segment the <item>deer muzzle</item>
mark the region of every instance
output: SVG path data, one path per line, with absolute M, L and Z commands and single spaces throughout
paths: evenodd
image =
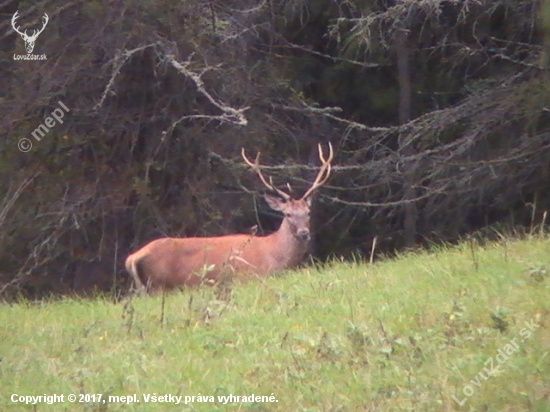
M 307 229 L 300 229 L 296 232 L 296 236 L 299 240 L 308 241 L 311 239 L 310 231 Z

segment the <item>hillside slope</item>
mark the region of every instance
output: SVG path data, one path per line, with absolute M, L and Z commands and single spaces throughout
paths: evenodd
M 117 304 L 104 300 L 61 300 L 0 306 L 0 405 L 2 410 L 75 411 L 148 411 L 158 410 L 199 411 L 439 411 L 444 410 L 547 411 L 550 403 L 550 320 L 550 245 L 546 237 L 489 244 L 484 246 L 465 244 L 429 252 L 413 253 L 372 265 L 335 262 L 321 269 L 308 268 L 260 282 L 215 289 L 200 289 L 162 296 L 134 298 Z M 11 402 L 13 393 L 18 396 L 64 394 L 64 403 L 28 405 Z M 140 401 L 139 405 L 116 403 L 110 396 L 131 396 L 118 401 Z M 84 403 L 68 403 L 67 395 L 76 394 Z M 161 403 L 152 401 L 154 395 L 173 395 Z

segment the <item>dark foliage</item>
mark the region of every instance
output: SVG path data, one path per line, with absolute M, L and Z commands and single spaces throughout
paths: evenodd
M 7 1 L 0 4 L 0 136 L 0 291 L 3 297 L 21 293 L 32 297 L 84 288 L 86 274 L 97 279 L 96 286 L 107 291 L 106 277 L 116 276 L 118 286 L 126 285 L 121 263 L 130 251 L 159 236 L 215 235 L 247 231 L 257 223 L 264 234 L 277 227 L 280 218 L 269 214 L 263 203 L 253 204 L 252 189 L 260 186 L 240 160 L 240 147 L 263 152 L 263 161 L 279 185 L 290 181 L 298 194 L 316 173 L 316 143 L 332 141 L 337 155 L 331 180 L 316 198 L 314 255 L 321 259 L 331 255 L 369 255 L 373 237 L 378 237 L 378 251 L 388 251 L 429 241 L 449 241 L 494 223 L 533 224 L 548 207 L 550 132 L 546 7 L 539 1 L 420 0 L 416 1 L 304 1 L 262 2 L 113 0 L 109 2 L 59 1 L 44 2 Z M 18 9 L 23 30 L 39 27 L 44 13 L 49 14 L 49 23 L 37 39 L 34 54 L 46 54 L 47 60 L 14 60 L 14 55 L 26 54 L 22 38 L 11 28 L 11 18 Z M 70 110 L 38 142 L 32 134 L 61 103 Z M 24 153 L 17 147 L 21 139 L 28 139 L 33 149 Z

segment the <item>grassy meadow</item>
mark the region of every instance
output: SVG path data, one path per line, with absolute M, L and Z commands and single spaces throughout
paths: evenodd
M 68 299 L 0 305 L 0 411 L 327 411 L 550 411 L 550 240 L 536 236 L 525 240 L 508 240 L 481 246 L 468 243 L 421 252 L 413 252 L 373 264 L 333 262 L 320 268 L 311 267 L 261 281 L 235 285 L 231 289 L 205 288 L 155 296 L 135 297 L 114 303 L 106 299 L 84 300 Z M 11 400 L 13 396 L 64 395 L 64 403 L 28 405 Z M 172 402 L 152 402 L 153 396 L 172 395 Z M 77 396 L 76 402 L 67 401 L 69 393 Z M 225 398 L 231 394 L 248 398 Z M 129 396 L 117 400 L 108 396 Z M 121 403 L 138 399 L 140 403 Z

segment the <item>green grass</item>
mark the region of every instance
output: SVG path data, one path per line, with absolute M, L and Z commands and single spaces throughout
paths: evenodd
M 235 285 L 230 302 L 216 300 L 216 289 L 205 288 L 169 294 L 163 303 L 162 296 L 138 297 L 117 304 L 104 300 L 61 300 L 0 306 L 0 410 L 45 411 L 303 411 L 549 411 L 550 403 L 550 243 L 545 237 L 472 247 L 468 244 L 426 252 L 411 253 L 373 265 L 334 262 L 321 269 L 309 268 L 266 280 Z M 66 397 L 70 394 L 137 395 L 140 404 L 94 403 L 68 403 Z M 175 405 L 168 403 L 145 403 L 142 395 L 153 394 L 185 396 L 213 396 L 215 401 Z M 28 405 L 10 402 L 11 395 L 64 394 L 65 403 Z M 278 402 L 221 404 L 216 397 L 230 395 L 274 396 Z M 490 377 L 482 370 L 491 356 L 496 369 L 498 350 L 506 351 L 513 338 L 518 346 Z M 527 320 L 539 325 L 528 338 L 520 334 Z

